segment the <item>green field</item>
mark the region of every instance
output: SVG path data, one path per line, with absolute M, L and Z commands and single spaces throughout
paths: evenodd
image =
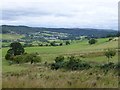
M 96 74 L 94 77 L 94 75 L 86 77 L 85 75 L 86 75 L 91 72 L 89 71 L 76 71 L 78 72 L 70 71 L 70 72 L 62 70 L 54 71 L 52 71 L 45 67 L 45 69 L 43 65 L 42 67 L 40 63 L 38 66 L 34 65 L 31 66 L 30 64 L 18 65 L 9 65 L 8 61 L 5 60 L 4 57 L 6 53 L 9 48 L 2 48 L 2 57 L 3 77 L 3 87 L 11 87 L 11 85 L 14 87 L 29 87 L 33 82 L 37 83 L 30 87 L 70 87 L 117 87 L 117 77 L 114 75 L 114 71 L 110 71 L 110 77 L 108 73 L 105 77 L 100 71 L 96 72 L 94 71 L 96 70 L 91 70 L 92 73 L 95 73 L 94 72 L 99 75 L 97 76 Z M 54 46 L 32 47 L 26 47 L 25 50 L 28 53 L 38 52 L 42 59 L 42 63 L 46 62 L 47 61 L 49 63 L 53 62 L 55 58 L 56 57 L 60 55 L 68 56 L 73 55 L 81 59 L 82 60 L 92 63 L 98 64 L 103 63 L 107 63 L 107 59 L 104 55 L 103 53 L 105 49 L 112 48 L 117 49 L 118 47 L 118 41 L 112 40 L 113 41 L 108 41 L 108 38 L 101 38 L 100 40 L 99 38 L 97 43 L 93 45 L 89 45 L 88 42 L 88 40 L 80 41 L 74 42 L 76 43 L 71 43 L 71 45 L 57 46 L 52 47 Z M 9 76 L 6 78 L 6 74 L 7 75 L 11 75 L 11 73 L 17 74 L 24 73 L 22 77 L 21 74 L 19 78 L 16 78 L 18 77 L 13 75 L 14 79 L 13 78 L 13 82 L 19 84 L 16 86 L 11 83 L 7 83 L 9 78 L 12 82 L 12 78 Z M 116 63 L 118 60 L 118 55 L 117 55 L 111 59 L 111 61 Z M 96 79 L 100 74 L 101 81 L 96 81 Z M 30 79 L 29 81 L 29 78 L 30 76 L 30 78 L 34 77 L 34 75 L 38 75 L 34 78 L 36 79 Z M 98 83 L 94 86 L 94 82 Z M 90 82 L 93 78 L 93 82 L 92 83 Z M 112 81 L 110 84 L 109 80 L 113 80 Z M 31 84 L 25 84 L 29 82 Z M 40 77 L 41 73 L 43 76 Z M 82 78 L 79 77 L 80 74 Z M 19 80 L 16 82 L 14 80 Z M 60 83 L 63 83 L 63 84 L 60 85 Z M 80 56 L 84 56 L 84 58 L 82 57 Z M 25 76 L 28 75 L 29 77 L 28 77 Z M 64 78 L 66 81 L 64 82 Z M 56 83 L 55 85 L 52 83 Z M 33 73 L 29 73 L 31 72 L 33 72 Z M 23 78 L 25 79 L 20 79 Z M 103 80 L 106 79 L 105 81 Z M 81 82 L 83 81 L 84 83 Z M 70 84 L 73 83 L 72 85 Z M 73 76 L 74 74 L 74 78 Z M 24 82 L 24 86 L 23 84 Z M 58 86 L 59 84 L 60 86 Z M 30 69 L 30 72 L 29 71 Z M 49 79 L 46 79 L 47 78 Z M 74 79 L 71 79 L 72 78 Z M 80 79 L 77 79 L 78 78 Z M 111 79 L 112 78 L 114 79 Z M 59 81 L 56 81 L 57 80 Z M 47 86 L 48 85 L 50 86 Z
M 43 46 L 44 47 L 26 47 L 25 50 L 28 54 L 29 53 L 38 52 L 41 57 L 42 57 L 42 61 L 45 62 L 45 61 L 50 62 L 52 62 L 56 56 L 63 55 L 67 56 L 71 55 L 75 55 L 79 57 L 79 56 L 83 55 L 87 55 L 88 53 L 88 55 L 94 53 L 92 54 L 96 53 L 105 51 L 104 50 L 104 49 L 111 48 L 117 48 L 118 46 L 118 41 L 113 41 L 107 42 L 108 40 L 108 38 L 101 38 L 103 39 L 98 39 L 98 42 L 94 45 L 89 45 L 87 40 L 83 41 L 80 41 L 76 43 L 70 44 L 72 45 L 64 46 L 57 46 L 55 47 L 51 46 L 47 47 Z M 87 60 L 97 62 L 105 62 L 106 57 L 102 55 L 99 56 L 99 54 L 91 57 L 82 58 L 85 60 Z M 4 63 L 4 57 L 6 53 L 9 48 L 3 48 L 2 51 L 3 61 Z M 116 60 L 112 60 L 116 62 L 117 60 L 117 56 L 118 58 L 117 54 L 113 59 L 114 59 Z M 2 69 L 4 70 L 2 71 L 6 71 L 7 68 L 6 67 Z M 4 64 L 3 67 L 4 67 L 5 64 L 3 63 Z
M 17 34 L 18 35 L 14 34 L 2 34 L 2 39 L 7 40 L 14 40 L 19 39 L 23 37 L 25 36 L 21 35 Z

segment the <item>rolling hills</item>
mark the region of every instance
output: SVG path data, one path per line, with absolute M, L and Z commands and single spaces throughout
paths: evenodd
M 106 37 L 108 35 L 113 35 L 117 34 L 117 31 L 113 30 L 109 30 L 105 29 L 107 30 L 103 29 L 94 29 L 90 28 L 92 29 L 88 28 L 51 28 L 39 27 L 35 27 L 21 26 L 17 26 L 7 25 L 4 25 L 0 26 L 0 31 L 2 31 L 2 33 L 11 33 L 26 34 L 38 32 L 47 31 L 55 32 L 66 33 L 70 34 L 74 36 L 81 36 L 82 34 L 82 36 L 97 37 Z

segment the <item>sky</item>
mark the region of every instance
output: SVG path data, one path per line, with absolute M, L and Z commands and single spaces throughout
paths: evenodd
M 120 0 L 1 0 L 2 3 L 0 9 L 2 17 L 1 19 L 0 17 L 0 24 L 11 25 L 24 25 L 34 27 L 46 27 L 65 28 L 88 28 L 107 29 L 112 29 L 117 30 L 118 28 L 118 1 Z

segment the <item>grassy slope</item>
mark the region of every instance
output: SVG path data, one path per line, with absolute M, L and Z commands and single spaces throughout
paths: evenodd
M 21 35 L 11 34 L 2 34 L 2 39 L 10 40 L 14 40 L 19 39 L 25 36 Z
M 105 73 L 101 70 L 95 70 L 89 69 L 91 70 L 74 71 L 55 70 L 52 70 L 48 68 L 40 67 L 39 68 L 34 66 L 35 67 L 30 66 L 32 67 L 29 70 L 25 71 L 21 71 L 21 72 L 16 74 L 14 73 L 10 74 L 12 73 L 7 74 L 7 78 L 6 75 L 3 75 L 3 87 L 10 88 L 12 87 L 17 88 L 22 88 L 20 87 L 27 88 L 59 88 L 117 88 L 118 86 L 118 77 L 115 76 L 118 74 L 112 73 L 114 72 L 110 70 L 107 74 L 103 74 Z
M 71 71 L 59 70 L 55 71 L 41 66 L 27 65 L 13 65 L 9 66 L 8 62 L 4 60 L 4 57 L 6 53 L 9 48 L 4 48 L 2 49 L 3 57 L 3 87 L 8 88 L 14 87 L 19 88 L 23 87 L 24 88 L 46 88 L 62 88 L 60 87 L 69 88 L 95 88 L 93 87 L 102 88 L 111 88 L 118 87 L 118 79 L 117 74 L 110 70 L 107 74 L 103 73 L 103 71 L 97 70 L 92 70 L 94 69 L 89 70 L 77 71 Z M 83 53 L 94 52 L 98 52 L 106 48 L 117 48 L 118 46 L 117 41 L 105 42 L 109 39 L 99 39 L 96 45 L 90 45 L 86 42 L 88 41 L 84 41 L 72 44 L 68 46 L 47 47 L 29 47 L 25 48 L 27 53 L 38 52 L 39 52 L 42 57 L 43 61 L 53 61 L 55 57 L 61 54 L 68 55 L 66 54 L 71 54 L 71 53 L 79 56 L 79 54 Z M 105 56 L 97 56 L 97 58 L 94 54 L 93 56 L 89 56 L 85 58 L 82 58 L 82 60 L 90 61 L 95 62 L 101 63 L 102 62 L 106 62 L 103 60 L 106 60 Z M 117 60 L 117 56 L 118 58 L 117 54 L 112 60 L 112 61 Z M 9 71 L 11 73 L 8 73 Z M 5 73 L 6 71 L 7 73 Z M 91 74 L 92 72 L 92 76 Z M 10 81 L 12 82 L 9 82 Z
M 99 39 L 97 43 L 94 45 L 90 45 L 89 46 L 88 41 L 84 41 L 76 43 L 70 44 L 72 45 L 65 46 L 49 47 L 29 47 L 25 48 L 26 52 L 30 53 L 34 52 L 38 52 L 42 58 L 43 63 L 45 61 L 49 62 L 53 61 L 56 56 L 61 55 L 67 55 L 71 54 L 74 55 L 78 55 L 78 56 L 82 54 L 90 53 L 95 52 L 100 52 L 100 51 L 105 49 L 106 48 L 117 48 L 118 43 L 117 41 L 113 41 L 107 42 L 105 41 L 108 41 L 108 38 L 104 39 Z M 106 57 L 104 56 L 99 56 L 98 54 L 96 58 L 96 56 L 92 57 L 81 58 L 83 59 L 81 60 L 86 60 L 92 62 L 96 62 L 100 63 L 101 62 L 106 62 L 105 59 L 106 61 Z M 3 62 L 3 71 L 7 72 L 10 71 L 17 71 L 17 70 L 18 67 L 18 71 L 24 69 L 22 68 L 26 68 L 24 67 L 18 66 L 15 68 L 16 70 L 11 69 L 15 67 L 16 67 L 16 66 L 12 66 L 12 67 L 5 63 L 9 63 L 4 61 Z M 3 48 L 2 51 L 3 61 L 4 59 L 4 57 L 6 53 L 9 48 Z M 117 57 L 117 55 L 111 60 L 116 62 L 117 60 L 118 55 Z
M 93 51 L 91 52 L 101 50 L 108 48 L 117 48 L 118 46 L 118 42 L 116 41 L 105 42 L 109 39 L 99 39 L 97 43 L 94 45 L 90 45 L 89 46 L 88 41 L 82 41 L 78 43 L 74 43 L 70 45 L 66 46 L 67 45 L 63 46 L 59 46 L 53 47 L 52 46 L 46 47 L 47 46 L 39 47 L 29 47 L 25 48 L 26 52 L 30 53 L 35 52 L 37 52 L 44 55 L 45 54 L 65 54 L 69 53 L 67 54 L 74 53 L 82 53 L 86 52 L 84 53 L 88 52 Z M 5 48 L 1 49 L 3 50 L 3 56 L 4 56 L 6 52 L 9 48 Z

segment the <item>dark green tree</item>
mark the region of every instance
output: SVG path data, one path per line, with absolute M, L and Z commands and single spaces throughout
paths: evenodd
M 24 52 L 25 51 L 22 45 L 20 45 L 22 44 L 18 42 L 14 42 L 10 44 L 10 46 L 13 51 L 14 56 L 18 55 L 22 55 Z
M 22 45 L 18 42 L 14 42 L 10 44 L 10 49 L 8 50 L 6 56 L 5 54 L 5 59 L 8 60 L 12 60 L 14 56 L 18 55 L 22 55 L 24 52 L 25 51 Z
M 5 54 L 5 59 L 8 60 L 12 60 L 14 55 L 14 51 L 11 49 L 10 48 L 7 52 L 6 56 Z
M 61 46 L 64 44 L 62 43 L 58 44 Z
M 50 43 L 51 46 L 55 46 L 55 41 L 54 41 Z
M 69 45 L 71 43 L 68 41 L 66 41 L 66 45 Z
M 95 39 L 90 39 L 89 42 L 90 46 L 92 44 L 94 44 L 98 41 Z

